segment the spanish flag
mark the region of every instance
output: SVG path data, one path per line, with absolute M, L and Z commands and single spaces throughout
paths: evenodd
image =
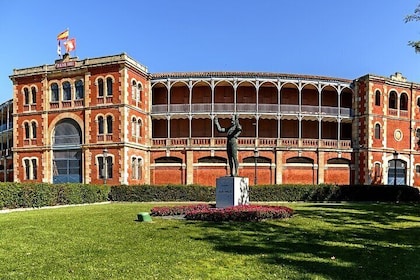
M 69 31 L 68 29 L 58 34 L 57 39 L 58 40 L 64 40 L 68 39 L 69 35 Z

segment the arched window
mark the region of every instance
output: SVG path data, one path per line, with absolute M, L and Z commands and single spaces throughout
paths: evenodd
M 25 180 L 33 180 L 37 179 L 37 159 L 35 158 L 30 159 L 26 158 L 23 160 L 24 170 L 24 176 Z
M 113 128 L 113 117 L 110 115 L 108 115 L 106 119 L 107 125 L 107 134 L 112 134 Z
M 139 158 L 137 160 L 137 179 L 142 179 L 142 160 L 143 159 Z
M 82 153 L 81 146 L 83 137 L 82 136 L 82 131 L 79 125 L 75 120 L 67 118 L 59 121 L 54 129 L 53 136 L 53 156 L 52 160 L 53 174 L 53 183 L 82 183 Z
M 417 105 L 420 109 L 420 97 L 418 97 L 417 100 Z
M 380 124 L 376 123 L 378 124 L 375 124 L 375 129 L 374 133 L 375 139 L 380 139 L 381 137 L 381 128 Z
M 36 93 L 36 88 L 34 87 L 31 88 L 32 98 L 32 104 L 36 104 L 36 95 L 37 91 Z
M 30 130 L 29 123 L 26 122 L 24 125 L 25 135 L 25 139 L 29 139 L 30 137 Z
M 103 97 L 104 95 L 104 82 L 102 78 L 98 79 L 98 95 L 99 97 Z
M 137 92 L 137 101 L 140 102 L 142 101 L 142 86 L 139 82 Z
M 98 134 L 104 134 L 104 118 L 101 116 L 99 116 L 98 119 Z
M 376 106 L 380 106 L 381 104 L 381 94 L 379 90 L 376 90 L 375 95 L 375 104 Z
M 408 109 L 408 98 L 407 94 L 403 93 L 402 93 L 400 97 L 400 110 L 402 110 L 407 111 Z
M 29 105 L 29 90 L 28 88 L 24 88 L 24 103 L 25 105 Z
M 52 85 L 51 83 L 51 101 L 54 102 L 59 101 L 59 88 L 57 83 L 53 83 Z
M 142 123 L 141 119 L 138 119 L 137 128 L 137 137 L 139 137 L 139 139 L 142 135 L 141 131 L 142 129 Z
M 71 84 L 67 81 L 63 83 L 63 100 L 71 100 Z
M 37 179 L 37 161 L 36 159 L 32 159 L 31 161 L 32 167 L 32 179 Z
M 391 91 L 389 95 L 389 108 L 393 109 L 397 109 L 397 93 L 395 91 Z
M 83 81 L 81 80 L 77 80 L 75 84 L 76 93 L 76 97 L 74 98 L 79 99 L 83 99 L 84 97 L 84 88 Z
M 132 179 L 142 179 L 142 159 L 139 157 L 132 157 Z
M 113 81 L 111 77 L 109 77 L 106 79 L 107 87 L 107 96 L 112 96 L 113 94 Z
M 31 179 L 30 172 L 31 168 L 30 170 L 30 161 L 29 159 L 25 159 L 24 162 L 25 174 L 25 178 L 26 180 L 30 180 Z
M 137 88 L 136 81 L 133 80 L 132 83 L 132 99 L 135 100 L 136 98 L 137 93 L 135 92 L 137 92 Z
M 36 131 L 37 127 L 36 122 L 32 122 L 32 137 L 34 140 L 37 136 L 37 129 Z
M 133 117 L 132 120 L 132 130 L 131 132 L 133 137 L 136 137 L 137 136 L 136 131 L 137 133 L 137 121 L 135 117 Z
M 113 157 L 111 156 L 107 156 L 106 158 L 102 155 L 98 157 L 98 176 L 100 179 L 104 179 L 104 180 L 113 178 Z

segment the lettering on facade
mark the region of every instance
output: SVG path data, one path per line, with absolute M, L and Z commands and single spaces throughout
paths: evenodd
M 76 64 L 76 62 L 74 61 L 68 61 L 66 62 L 56 63 L 55 66 L 56 69 L 58 69 L 70 67 L 74 67 Z

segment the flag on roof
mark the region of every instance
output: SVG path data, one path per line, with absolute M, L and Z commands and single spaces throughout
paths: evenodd
M 61 58 L 61 48 L 60 41 L 58 41 L 57 53 Z
M 68 38 L 69 36 L 69 31 L 68 29 L 58 34 L 57 39 L 58 40 L 64 40 Z
M 75 38 L 71 38 L 73 39 L 70 39 L 65 42 L 64 43 L 66 49 L 66 53 L 70 53 L 68 52 L 75 50 L 76 46 L 76 42 Z

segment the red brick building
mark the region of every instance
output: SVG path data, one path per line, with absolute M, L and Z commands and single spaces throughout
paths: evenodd
M 250 182 L 256 184 L 309 183 L 332 183 L 393 184 L 396 176 L 396 184 L 419 185 L 420 166 L 416 165 L 419 155 L 416 135 L 420 101 L 416 90 L 419 85 L 407 82 L 399 75 L 388 78 L 367 75 L 353 81 L 339 78 L 272 73 L 236 72 L 150 73 L 147 68 L 125 54 L 82 60 L 67 57 L 54 64 L 15 70 L 10 77 L 13 82 L 13 153 L 14 181 L 105 183 L 114 184 L 197 184 L 214 185 L 217 177 L 227 175 L 229 170 L 225 148 L 227 136 L 217 132 L 213 122 L 216 115 L 223 127 L 229 125 L 232 114 L 237 114 L 243 130 L 239 138 L 239 176 L 250 177 Z

